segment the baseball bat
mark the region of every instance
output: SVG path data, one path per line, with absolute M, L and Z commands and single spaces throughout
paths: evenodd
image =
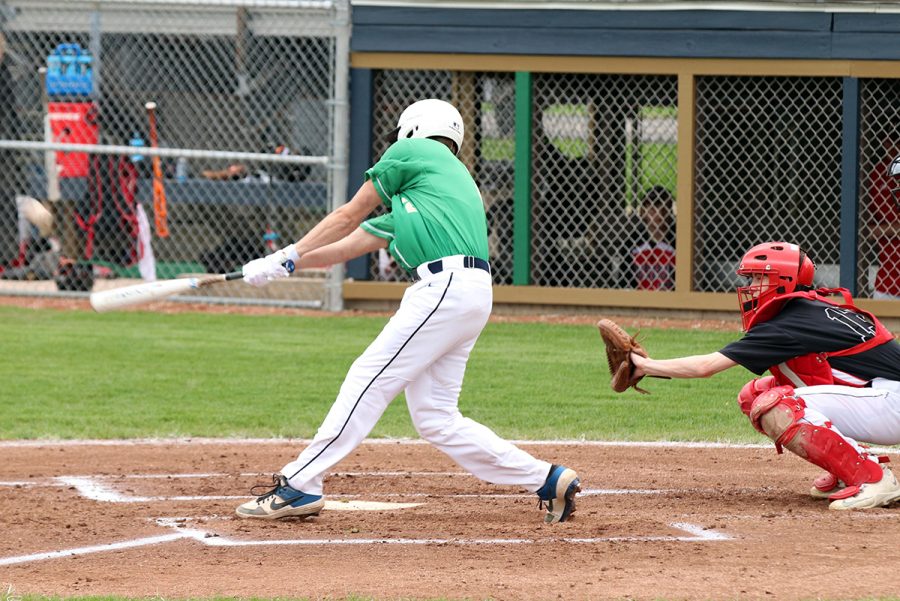
M 164 280 L 133 285 L 94 293 L 90 294 L 90 304 L 96 312 L 106 312 L 163 299 L 167 297 L 221 282 L 230 281 L 242 278 L 242 271 L 235 271 L 230 273 L 199 277 Z
M 157 235 L 162 238 L 168 237 L 169 233 L 167 222 L 167 207 L 160 156 L 152 156 L 151 160 L 153 175 L 153 199 L 155 224 Z M 147 102 L 145 106 L 149 122 L 149 139 L 151 148 L 158 149 L 158 137 L 156 111 L 157 106 L 155 102 Z

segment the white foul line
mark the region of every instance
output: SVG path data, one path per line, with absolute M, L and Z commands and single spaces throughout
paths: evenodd
M 96 478 L 87 476 L 63 476 L 54 478 L 59 485 L 73 487 L 83 497 L 93 501 L 119 503 L 142 503 L 154 501 L 196 501 L 247 499 L 247 496 L 211 495 L 151 496 L 134 496 L 123 494 L 106 484 L 98 482 Z M 325 509 L 343 511 L 376 511 L 406 509 L 421 505 L 421 503 L 402 503 L 348 500 L 346 501 L 326 501 Z
M 95 553 L 133 548 L 164 543 L 190 537 L 187 533 L 177 532 L 172 534 L 136 539 L 114 543 L 105 544 L 75 548 L 71 549 L 4 558 L 0 558 L 0 566 L 13 565 L 35 561 L 77 556 Z

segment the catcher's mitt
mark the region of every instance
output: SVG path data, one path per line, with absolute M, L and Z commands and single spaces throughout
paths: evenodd
M 637 386 L 643 376 L 634 377 L 635 366 L 631 358 L 631 352 L 647 357 L 647 353 L 638 341 L 617 324 L 609 319 L 602 319 L 596 323 L 605 344 L 609 370 L 611 375 L 611 386 L 614 391 L 620 393 L 632 387 L 639 392 L 649 395 L 649 392 Z

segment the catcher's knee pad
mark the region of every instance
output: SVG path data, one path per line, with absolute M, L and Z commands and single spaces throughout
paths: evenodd
M 767 376 L 765 377 L 752 379 L 744 385 L 738 395 L 737 400 L 741 410 L 746 416 L 750 417 L 751 407 L 754 400 L 763 393 L 777 386 L 777 382 L 775 376 Z
M 799 419 L 804 416 L 805 403 L 803 399 L 794 395 L 794 388 L 790 386 L 777 386 L 766 391 L 754 398 L 750 405 L 749 418 L 754 427 L 760 432 L 770 437 L 775 443 L 776 448 L 781 454 L 783 445 L 795 435 Z

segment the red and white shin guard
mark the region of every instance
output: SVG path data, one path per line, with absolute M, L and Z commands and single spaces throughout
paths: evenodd
M 884 474 L 880 465 L 861 452 L 831 427 L 830 421 L 820 426 L 803 421 L 806 405 L 802 398 L 794 395 L 794 388 L 790 386 L 777 386 L 762 393 L 752 401 L 749 417 L 755 428 L 770 437 L 775 443 L 776 449 L 780 454 L 786 448 L 795 454 L 822 468 L 844 483 L 847 487 L 829 497 L 833 499 L 847 498 L 857 494 L 863 484 L 879 482 Z

